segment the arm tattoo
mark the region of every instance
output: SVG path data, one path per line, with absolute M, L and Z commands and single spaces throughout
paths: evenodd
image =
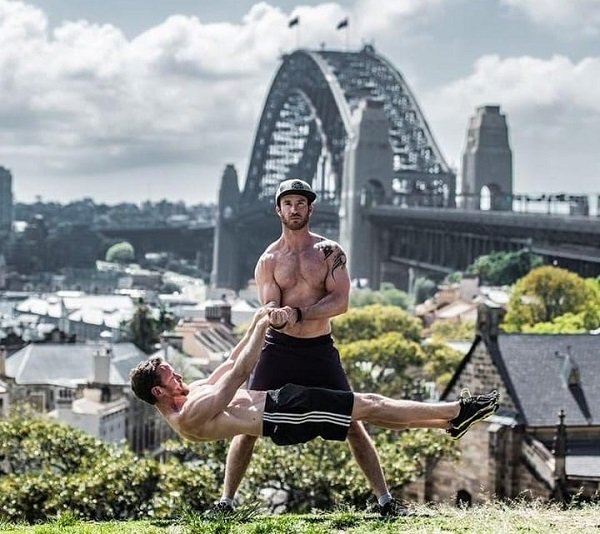
M 345 269 L 346 261 L 346 255 L 339 247 L 335 246 L 329 242 L 322 242 L 317 245 L 322 251 L 324 255 L 324 259 L 326 260 L 334 254 L 333 263 L 331 270 L 331 274 L 333 279 L 335 279 L 335 272 L 338 268 Z
M 326 259 L 333 254 L 334 250 L 333 246 L 328 244 L 326 244 L 320 247 L 324 254 L 325 259 Z
M 335 279 L 335 272 L 337 268 L 341 268 L 342 270 L 345 268 L 346 262 L 346 255 L 341 251 L 339 251 L 335 257 L 334 260 L 331 273 L 333 279 Z

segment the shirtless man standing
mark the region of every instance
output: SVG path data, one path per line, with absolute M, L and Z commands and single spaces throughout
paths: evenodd
M 292 319 L 269 329 L 260 360 L 248 383 L 248 389 L 261 390 L 276 389 L 287 383 L 349 391 L 351 389 L 331 337 L 330 319 L 347 311 L 350 291 L 350 279 L 346 267 L 346 256 L 339 244 L 309 231 L 309 223 L 316 195 L 309 184 L 301 180 L 293 179 L 281 183 L 275 196 L 276 212 L 282 223 L 282 233 L 279 239 L 267 247 L 257 263 L 255 274 L 260 301 L 265 307 L 286 309 Z M 368 480 L 377 500 L 381 514 L 387 516 L 405 515 L 407 510 L 401 503 L 393 499 L 388 490 L 378 455 L 370 437 L 361 423 L 353 422 L 348 435 L 349 446 L 358 464 Z M 233 511 L 233 499 L 251 459 L 256 437 L 248 435 L 236 437 L 231 444 L 227 459 L 223 493 L 215 509 L 224 512 Z
M 188 386 L 170 364 L 157 356 L 142 362 L 132 370 L 130 377 L 132 389 L 139 398 L 155 406 L 173 429 L 184 438 L 193 441 L 228 439 L 241 434 L 270 437 L 279 446 L 306 442 L 318 436 L 331 440 L 345 440 L 352 422 L 363 420 L 375 425 L 395 430 L 415 427 L 445 429 L 457 440 L 475 423 L 493 414 L 498 409 L 498 397 L 496 392 L 474 397 L 463 398 L 455 402 L 427 403 L 393 399 L 371 393 L 356 393 L 288 384 L 276 390 L 262 391 L 240 389 L 257 362 L 269 322 L 278 324 L 291 318 L 288 311 L 261 308 L 255 315 L 249 329 L 228 358 L 207 379 L 195 381 Z

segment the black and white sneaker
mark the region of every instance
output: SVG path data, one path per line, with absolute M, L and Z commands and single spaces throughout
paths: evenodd
M 235 510 L 234 506 L 223 501 L 219 501 L 213 505 L 210 509 L 205 512 L 205 516 L 209 519 L 215 519 L 230 516 L 234 514 Z
M 406 517 L 414 515 L 408 508 L 408 507 L 399 500 L 394 498 L 383 505 L 377 504 L 378 510 L 381 517 L 386 518 Z
M 464 389 L 461 393 L 460 401 L 460 410 L 458 416 L 450 421 L 451 427 L 446 431 L 455 439 L 460 439 L 468 430 L 473 424 L 490 416 L 498 410 L 498 394 L 496 390 L 486 394 L 471 396 L 468 390 Z

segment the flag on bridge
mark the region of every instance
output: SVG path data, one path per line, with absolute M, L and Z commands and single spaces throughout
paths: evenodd
M 349 21 L 348 17 L 346 17 L 343 19 L 337 24 L 336 29 L 337 30 L 339 30 L 348 26 L 349 25 Z
M 299 16 L 297 16 L 289 20 L 288 25 L 289 28 L 293 27 L 299 24 L 300 21 Z

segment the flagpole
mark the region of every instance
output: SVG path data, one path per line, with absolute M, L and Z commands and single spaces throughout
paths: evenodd
M 340 21 L 336 26 L 336 30 L 339 30 L 344 29 L 345 31 L 345 35 L 344 39 L 345 43 L 345 51 L 347 52 L 349 48 L 349 19 L 350 18 L 346 17 Z
M 297 16 L 289 20 L 288 24 L 288 28 L 296 27 L 295 33 L 296 45 L 296 49 L 298 49 L 300 45 L 300 18 L 301 17 Z
M 345 51 L 348 52 L 349 48 L 349 24 L 347 24 L 345 28 Z

